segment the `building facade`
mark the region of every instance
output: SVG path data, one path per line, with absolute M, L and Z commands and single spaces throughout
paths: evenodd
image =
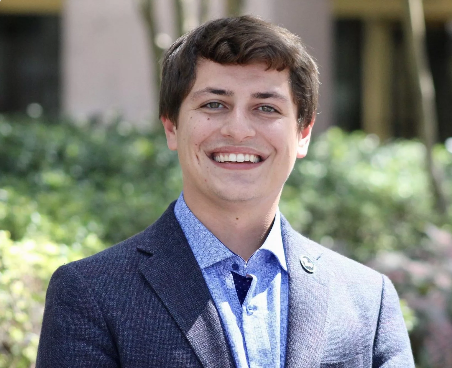
M 149 118 L 155 121 L 157 102 L 155 83 L 155 59 L 146 28 L 139 10 L 139 1 L 104 0 L 1 0 L 0 5 L 0 112 L 24 111 L 33 103 L 43 107 L 44 113 L 57 114 L 62 113 L 74 118 L 86 118 L 121 115 L 135 124 L 149 124 Z M 318 62 L 321 75 L 320 103 L 316 131 L 322 131 L 333 124 L 348 130 L 361 129 L 385 139 L 394 136 L 409 137 L 417 134 L 416 118 L 414 114 L 412 90 L 407 75 L 407 59 L 402 24 L 405 0 L 246 0 L 243 13 L 256 15 L 285 27 L 301 37 Z M 452 93 L 452 2 L 448 0 L 424 1 L 427 26 L 427 48 L 437 95 L 438 128 L 440 141 L 452 135 L 452 105 L 449 101 Z M 174 5 L 176 1 L 154 0 L 156 35 L 163 48 L 177 37 Z M 199 0 L 183 0 L 187 16 L 184 28 L 188 30 L 199 23 Z M 209 0 L 208 5 L 208 19 L 226 15 L 226 0 Z

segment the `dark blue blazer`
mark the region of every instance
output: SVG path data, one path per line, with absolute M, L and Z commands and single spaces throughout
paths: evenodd
M 62 266 L 53 275 L 47 293 L 45 309 L 36 368 L 112 367 L 135 368 L 166 367 L 200 367 L 223 368 L 235 366 L 219 316 L 199 267 L 175 216 L 173 203 L 157 222 L 139 234 L 91 257 Z M 410 345 L 395 289 L 387 277 L 310 241 L 294 231 L 286 220 L 282 218 L 282 235 L 285 247 L 289 274 L 289 312 L 286 368 L 324 368 L 391 367 L 410 368 L 414 366 Z M 309 257 L 315 265 L 314 273 L 307 272 L 300 261 L 303 256 Z

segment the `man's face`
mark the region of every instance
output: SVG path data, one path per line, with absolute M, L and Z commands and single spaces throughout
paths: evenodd
M 168 119 L 162 118 L 170 150 L 177 150 L 183 174 L 183 188 L 186 201 L 192 203 L 207 203 L 226 204 L 225 202 L 247 202 L 251 204 L 255 201 L 273 203 L 278 200 L 283 186 L 293 168 L 296 157 L 304 157 L 308 146 L 312 124 L 298 133 L 297 126 L 297 108 L 293 102 L 289 81 L 289 71 L 266 70 L 265 64 L 252 64 L 244 66 L 219 64 L 211 61 L 202 60 L 198 62 L 196 79 L 192 89 L 181 105 L 177 127 Z

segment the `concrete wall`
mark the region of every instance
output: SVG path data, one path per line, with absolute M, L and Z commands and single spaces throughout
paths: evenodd
M 150 66 L 150 55 L 146 43 L 145 32 L 133 1 L 115 0 L 68 0 L 65 5 L 63 17 L 63 109 L 72 116 L 83 117 L 115 110 L 122 112 L 129 119 L 138 120 L 147 116 L 155 107 L 155 98 L 151 95 L 150 86 L 151 81 Z
M 64 11 L 63 74 L 63 103 L 65 111 L 73 116 L 86 116 L 116 110 L 122 113 L 130 120 L 137 121 L 151 115 L 157 108 L 156 92 L 152 91 L 151 76 L 151 53 L 148 47 L 145 31 L 134 1 L 114 0 L 67 0 Z M 317 60 L 320 66 L 322 84 L 321 89 L 320 112 L 317 119 L 317 130 L 322 129 L 331 124 L 331 105 L 330 101 L 331 79 L 331 25 L 329 0 L 247 0 L 246 13 L 260 16 L 287 28 L 301 37 Z M 166 33 L 174 40 L 175 35 L 170 0 L 156 0 L 158 15 L 158 26 L 162 32 Z M 220 0 L 211 0 L 210 16 L 214 18 L 224 15 L 224 3 Z M 198 0 L 190 0 L 195 7 Z

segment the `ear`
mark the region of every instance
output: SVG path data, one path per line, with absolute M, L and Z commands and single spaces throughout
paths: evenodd
M 161 120 L 164 128 L 167 141 L 168 148 L 171 150 L 177 150 L 177 129 L 175 124 L 166 117 L 161 117 Z
M 310 123 L 299 132 L 298 140 L 297 157 L 298 158 L 304 158 L 307 154 L 311 136 L 312 129 L 315 121 L 315 115 L 314 115 Z

